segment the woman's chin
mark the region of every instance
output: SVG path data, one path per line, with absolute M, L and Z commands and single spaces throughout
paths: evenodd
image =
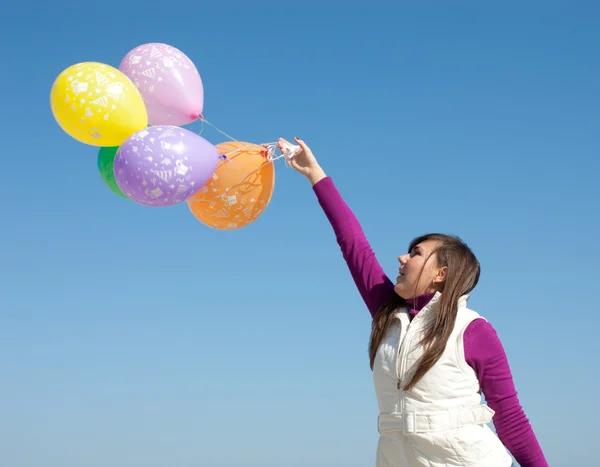
M 394 287 L 394 291 L 397 295 L 406 300 L 406 299 L 410 298 L 410 293 L 407 293 L 406 288 L 400 283 L 396 283 Z

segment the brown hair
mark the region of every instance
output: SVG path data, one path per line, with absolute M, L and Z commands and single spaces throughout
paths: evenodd
M 436 233 L 432 233 L 415 238 L 409 245 L 409 252 L 422 242 L 432 240 L 439 243 L 431 254 L 436 263 L 437 267 L 447 267 L 446 279 L 437 290 L 441 293 L 436 314 L 431 326 L 427 327 L 420 343 L 426 348 L 418 363 L 416 370 L 408 383 L 404 385 L 404 390 L 410 390 L 432 367 L 440 358 L 455 324 L 459 298 L 468 293 L 477 285 L 480 274 L 480 264 L 471 250 L 459 237 Z M 395 314 L 398 309 L 407 305 L 406 301 L 395 293 L 393 298 L 378 310 L 373 320 L 369 347 L 370 365 L 373 370 L 376 352 L 389 327 L 396 319 Z

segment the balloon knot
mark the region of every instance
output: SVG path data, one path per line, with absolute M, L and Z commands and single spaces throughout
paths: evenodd
M 262 144 L 264 145 L 261 145 L 263 149 L 259 152 L 261 156 L 266 158 L 268 159 L 270 154 L 269 147 L 267 144 Z

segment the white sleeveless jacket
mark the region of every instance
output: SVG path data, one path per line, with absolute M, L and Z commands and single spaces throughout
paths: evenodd
M 378 428 L 380 436 L 377 452 L 377 467 L 443 467 L 450 466 L 473 467 L 511 467 L 512 460 L 506 449 L 488 425 L 491 421 L 494 411 L 481 403 L 480 389 L 476 373 L 466 362 L 464 353 L 463 332 L 471 322 L 480 317 L 476 312 L 466 308 L 467 294 L 459 300 L 457 319 L 443 354 L 438 361 L 410 391 L 406 392 L 402 389 L 415 371 L 417 361 L 424 351 L 419 343 L 424 331 L 434 318 L 441 295 L 437 292 L 429 303 L 410 321 L 407 309 L 397 311 L 398 323 L 391 326 L 378 349 L 373 368 L 374 381 L 379 409 Z

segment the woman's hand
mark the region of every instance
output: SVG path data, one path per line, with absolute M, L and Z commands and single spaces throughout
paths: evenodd
M 326 177 L 326 175 L 318 163 L 310 148 L 301 140 L 294 138 L 294 140 L 299 147 L 300 148 L 293 157 L 288 160 L 291 166 L 297 171 L 309 179 L 309 180 L 313 186 L 319 181 Z M 278 142 L 280 149 L 282 149 L 282 145 L 291 144 L 281 137 Z

